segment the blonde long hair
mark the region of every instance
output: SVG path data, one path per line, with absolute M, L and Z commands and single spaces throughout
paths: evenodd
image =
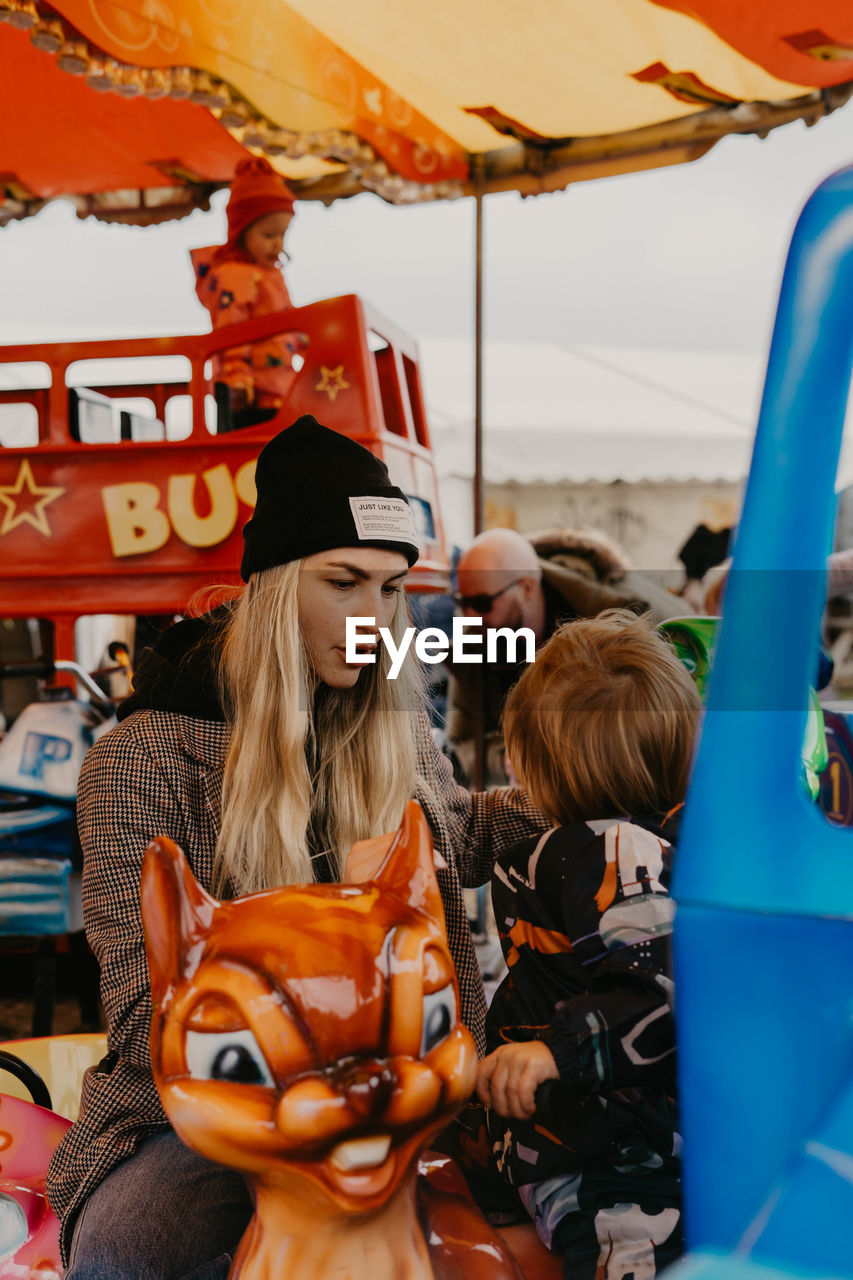
M 221 648 L 220 687 L 232 732 L 226 761 L 222 800 L 222 822 L 214 863 L 213 892 L 247 893 L 273 886 L 313 881 L 311 854 L 327 853 L 334 876 L 341 877 L 345 855 L 354 842 L 395 829 L 417 784 L 417 723 L 423 704 L 422 678 L 416 663 L 407 658 L 396 680 L 387 679 L 390 658 L 382 644 L 375 665 L 365 667 L 353 689 L 339 691 L 320 684 L 312 674 L 299 624 L 297 591 L 302 560 L 255 573 L 231 615 Z M 409 616 L 402 590 L 390 628 L 398 645 Z

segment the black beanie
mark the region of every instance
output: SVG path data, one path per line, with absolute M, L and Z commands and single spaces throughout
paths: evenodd
M 243 530 L 244 550 L 240 573 L 245 582 L 256 572 L 337 547 L 363 546 L 378 547 L 403 553 L 411 566 L 418 558 L 419 551 L 411 510 L 403 490 L 392 485 L 385 464 L 352 438 L 321 425 L 312 415 L 304 415 L 268 442 L 258 456 L 255 476 L 257 492 L 255 512 Z

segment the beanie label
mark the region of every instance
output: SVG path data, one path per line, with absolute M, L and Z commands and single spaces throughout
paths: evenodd
M 363 541 L 398 541 L 417 547 L 418 543 L 411 508 L 406 500 L 390 497 L 350 496 L 349 501 L 358 537 Z

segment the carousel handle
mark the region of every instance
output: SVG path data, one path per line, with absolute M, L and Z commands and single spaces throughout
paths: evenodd
M 5 1050 L 0 1050 L 0 1070 L 5 1070 L 21 1082 L 28 1090 L 34 1103 L 48 1110 L 52 1110 L 52 1102 L 49 1090 L 40 1074 L 18 1056 Z

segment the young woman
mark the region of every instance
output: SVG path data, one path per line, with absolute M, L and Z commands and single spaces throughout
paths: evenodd
M 87 933 L 100 963 L 110 1052 L 84 1079 L 80 1118 L 56 1151 L 49 1173 L 49 1200 L 61 1219 L 68 1280 L 225 1279 L 231 1255 L 252 1212 L 243 1179 L 188 1152 L 168 1127 L 151 1075 L 149 1052 L 150 996 L 139 903 L 142 854 L 151 838 L 166 833 L 183 848 L 198 881 L 222 897 L 289 883 L 338 879 L 351 844 L 395 829 L 411 796 L 420 800 L 445 865 L 438 873 L 466 1023 L 483 1047 L 485 1007 L 460 887 L 485 882 L 498 852 L 545 825 L 542 816 L 519 792 L 472 796 L 453 783 L 450 767 L 433 745 L 414 663 L 390 681 L 384 646 L 373 663 L 346 661 L 346 616 L 372 617 L 400 637 L 407 620 L 403 581 L 418 552 L 409 506 L 382 463 L 356 442 L 304 416 L 273 439 L 258 456 L 256 511 L 244 531 L 243 578 L 248 584 L 239 601 L 171 628 L 139 667 L 134 694 L 119 710 L 120 724 L 93 747 L 81 773 L 78 820 L 85 854 L 84 904 Z M 384 517 L 377 526 L 370 503 L 382 498 Z

